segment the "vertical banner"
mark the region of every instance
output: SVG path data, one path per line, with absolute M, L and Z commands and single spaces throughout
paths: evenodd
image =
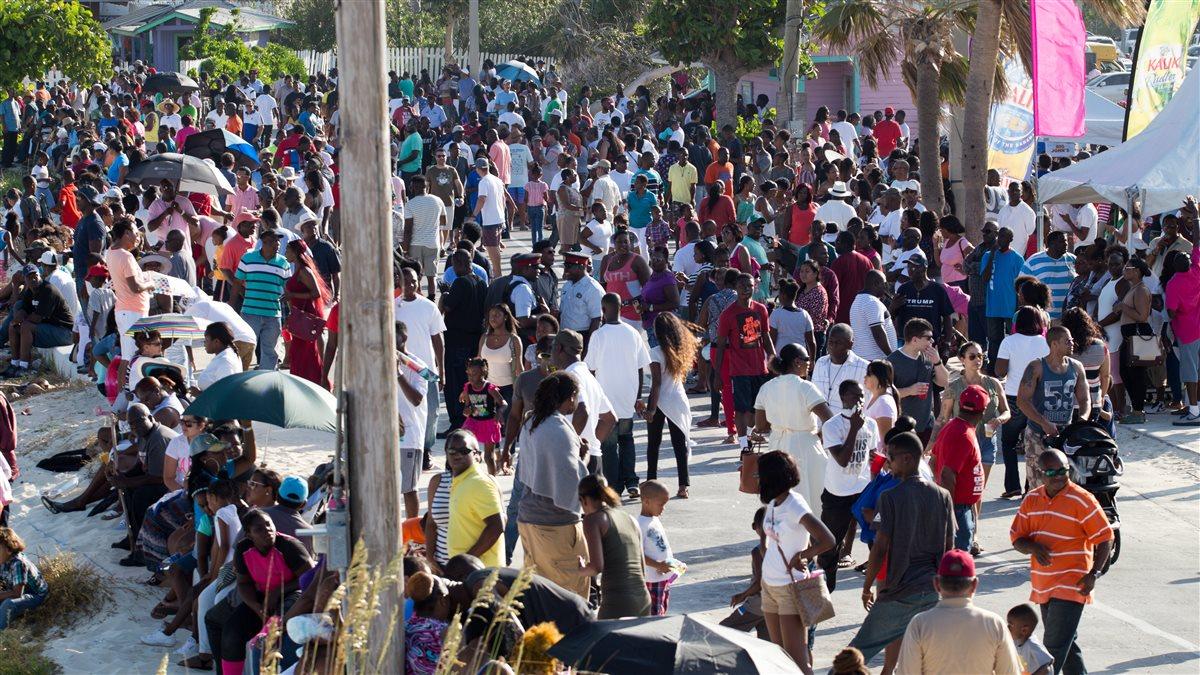
M 1032 35 L 1034 124 L 1035 134 L 1039 136 L 1078 137 L 1085 133 L 1085 69 L 1086 31 L 1080 9 L 1073 0 L 1031 0 Z
M 990 112 L 988 134 L 988 156 L 987 167 L 999 171 L 1003 181 L 1014 180 L 1024 180 L 1027 174 L 1035 144 L 1032 82 L 1019 58 L 1007 56 L 1004 60 L 1004 67 L 1009 89 L 1007 97 L 993 104 Z
M 1142 131 L 1167 104 L 1183 82 L 1186 68 L 1185 51 L 1200 14 L 1200 0 L 1151 0 L 1135 51 L 1123 139 L 1128 140 Z

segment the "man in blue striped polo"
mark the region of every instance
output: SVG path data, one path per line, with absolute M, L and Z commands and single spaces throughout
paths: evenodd
M 241 259 L 235 273 L 235 286 L 242 299 L 241 316 L 249 324 L 256 336 L 258 348 L 258 370 L 276 370 L 278 362 L 277 347 L 281 333 L 281 300 L 284 293 L 284 286 L 291 273 L 290 265 L 279 251 L 280 240 L 285 236 L 275 228 L 261 232 L 261 249 L 248 251 Z
M 1067 251 L 1066 232 L 1055 230 L 1047 234 L 1046 250 L 1031 256 L 1026 262 L 1020 273 L 1033 276 L 1046 285 L 1050 291 L 1052 302 L 1049 313 L 1052 321 L 1060 320 L 1064 309 L 1064 302 L 1072 281 L 1076 275 L 1074 270 L 1075 256 Z

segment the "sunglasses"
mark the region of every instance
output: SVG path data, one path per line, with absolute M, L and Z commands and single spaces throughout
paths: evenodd
M 1063 476 L 1067 475 L 1068 470 L 1065 466 L 1057 469 L 1044 469 L 1043 472 L 1046 477 L 1056 477 Z

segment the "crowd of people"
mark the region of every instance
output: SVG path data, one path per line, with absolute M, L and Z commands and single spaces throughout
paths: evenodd
M 989 176 L 979 242 L 955 216 L 924 207 L 919 157 L 902 110 L 818 112 L 805 134 L 793 134 L 766 115 L 766 100 L 740 101 L 737 114 L 762 121 L 753 139 L 714 123 L 711 95 L 684 96 L 679 80 L 655 99 L 646 87 L 603 92 L 563 82 L 550 66 L 534 81 L 508 81 L 486 62 L 480 70 L 389 74 L 399 443 L 406 540 L 420 554 L 406 561 L 405 655 L 410 672 L 433 673 L 455 608 L 467 609 L 488 570 L 511 586 L 516 546 L 536 572 L 517 624 L 553 621 L 562 632 L 590 620 L 667 614 L 672 584 L 684 571 L 660 519 L 673 494 L 658 473 L 664 429 L 673 448 L 675 499 L 690 498 L 689 463 L 696 428 L 723 428 L 731 457 L 757 453 L 754 577 L 726 623 L 780 644 L 804 672 L 812 672 L 813 632 L 791 588 L 796 575 L 821 574 L 829 591 L 861 574 L 865 620 L 839 662 L 851 673 L 882 651 L 885 672 L 1085 672 L 1075 633 L 1109 553 L 1112 531 L 1094 496 L 1069 480 L 1070 461 L 1050 441 L 1075 420 L 1138 425 L 1155 413 L 1179 415 L 1178 425 L 1200 426 L 1200 262 L 1195 201 L 1153 219 L 1090 204 L 1040 207 L 1031 183 Z M 188 402 L 227 375 L 278 368 L 330 389 L 338 351 L 340 243 L 356 226 L 339 219 L 337 72 L 265 83 L 255 70 L 234 79 L 201 79 L 201 91 L 177 96 L 141 92 L 148 68 L 138 64 L 91 88 L 64 81 L 7 93 L 3 162 L 28 167 L 21 189 L 4 194 L 1 251 L 11 378 L 36 369 L 37 349 L 64 347 L 109 398 L 118 421 L 101 429 L 95 451 L 107 459 L 81 495 L 43 504 L 54 513 L 88 510 L 123 515 L 129 535 L 112 545 L 166 589 L 146 644 L 173 647 L 181 630 L 192 634 L 180 650 L 188 667 L 241 673 L 268 624 L 318 613 L 339 582 L 300 532 L 323 517 L 327 466 L 308 476 L 282 476 L 259 463 L 250 426 L 184 414 Z M 1004 499 L 1023 499 L 1010 531 L 1014 548 L 1030 557 L 1034 607 L 1015 606 L 1004 621 L 972 603 L 983 489 L 998 458 L 1004 465 Z M 234 189 L 220 197 L 126 178 L 151 156 L 183 149 L 187 136 L 214 127 L 242 136 L 260 152 L 256 167 L 227 154 L 213 163 Z M 0 625 L 38 606 L 46 591 L 16 532 L 0 528 Z M 208 325 L 197 344 L 133 328 L 140 319 L 180 312 Z M 645 424 L 647 475 L 638 476 L 635 428 Z M 20 467 L 5 447 L 0 502 Z M 709 399 L 708 417 L 693 421 L 689 395 Z M 494 475 L 515 476 L 507 505 Z M 855 539 L 869 547 L 867 562 L 854 567 Z M 640 501 L 640 516 L 625 513 L 622 498 Z

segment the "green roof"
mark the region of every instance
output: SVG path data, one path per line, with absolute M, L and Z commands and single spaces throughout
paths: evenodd
M 228 25 L 233 19 L 233 11 L 237 10 L 237 21 L 239 32 L 250 33 L 271 30 L 290 25 L 294 22 L 260 11 L 240 6 L 226 0 L 193 0 L 179 5 L 155 5 L 133 10 L 129 14 L 111 19 L 103 24 L 103 28 L 108 32 L 124 36 L 136 36 L 174 19 L 179 19 L 188 23 L 198 23 L 202 9 L 212 7 L 216 10 L 211 19 L 213 24 L 221 26 Z

